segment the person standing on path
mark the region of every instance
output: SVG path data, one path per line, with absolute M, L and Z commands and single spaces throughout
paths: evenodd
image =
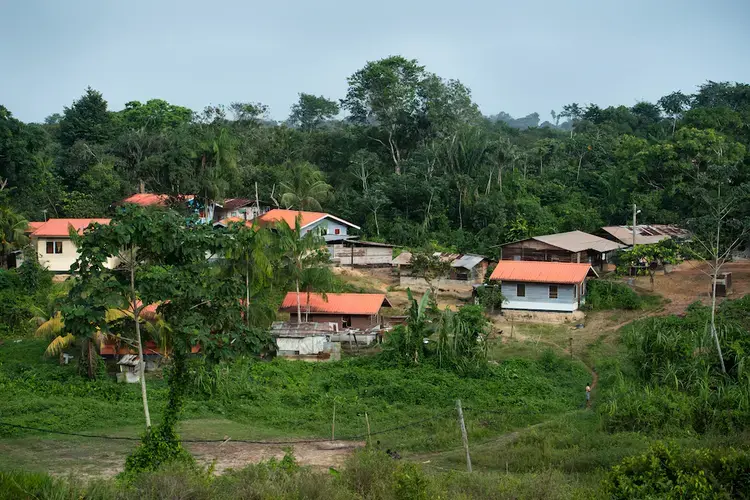
M 590 408 L 591 406 L 590 400 L 591 394 L 591 384 L 590 384 L 585 387 L 586 394 L 585 396 L 586 400 L 586 408 Z

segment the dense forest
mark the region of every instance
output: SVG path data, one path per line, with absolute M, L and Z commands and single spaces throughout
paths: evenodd
M 491 117 L 483 116 L 463 83 L 434 75 L 416 61 L 394 56 L 369 63 L 348 78 L 348 92 L 339 100 L 302 93 L 284 123 L 269 121 L 267 106 L 256 102 L 237 102 L 196 111 L 158 99 L 128 102 L 121 111 L 110 110 L 103 94 L 90 88 L 61 113 L 51 114 L 43 124 L 21 122 L 0 105 L 0 205 L 4 210 L 5 243 L 12 238 L 13 221 L 61 217 L 95 217 L 110 214 L 114 203 L 143 186 L 150 192 L 197 195 L 204 200 L 255 196 L 256 182 L 262 203 L 305 209 L 323 209 L 362 226 L 365 237 L 410 246 L 435 245 L 496 256 L 499 243 L 532 235 L 577 229 L 591 231 L 604 224 L 628 224 L 633 202 L 641 209 L 640 223 L 682 223 L 702 215 L 706 193 L 746 185 L 750 177 L 750 84 L 708 81 L 693 94 L 670 92 L 655 103 L 639 102 L 632 106 L 565 105 L 540 125 L 537 113 L 517 120 L 502 112 Z M 745 198 L 734 207 L 737 220 L 746 219 L 750 211 Z

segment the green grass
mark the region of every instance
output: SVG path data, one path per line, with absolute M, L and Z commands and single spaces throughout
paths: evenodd
M 336 436 L 342 438 L 365 435 L 366 431 L 364 415 L 368 414 L 372 431 L 383 446 L 401 450 L 429 451 L 459 446 L 460 440 L 455 412 L 455 400 L 460 398 L 466 410 L 469 433 L 471 440 L 481 440 L 536 423 L 580 405 L 582 387 L 588 378 L 582 365 L 561 359 L 551 365 L 528 359 L 508 359 L 490 367 L 488 376 L 481 378 L 463 378 L 454 373 L 428 366 L 407 369 L 383 365 L 376 356 L 320 364 L 281 360 L 270 362 L 240 361 L 220 368 L 208 395 L 200 389 L 201 375 L 197 369 L 192 378 L 196 384 L 186 402 L 180 432 L 184 438 L 201 439 L 207 438 L 262 439 L 326 438 L 330 436 L 334 402 L 336 407 Z M 20 342 L 7 342 L 0 347 L 0 389 L 4 395 L 0 403 L 0 421 L 27 426 L 88 433 L 137 437 L 144 427 L 139 387 L 134 384 L 118 384 L 109 379 L 88 381 L 78 375 L 75 366 L 60 366 L 53 360 L 43 358 L 44 341 L 25 339 Z M 158 423 L 166 397 L 166 383 L 158 376 L 149 376 L 149 399 L 153 421 Z M 0 426 L 0 436 L 6 438 L 71 439 Z M 378 432 L 420 420 L 425 422 L 382 434 Z M 10 457 L 14 456 L 7 440 L 2 442 Z M 483 414 L 478 410 L 490 410 L 497 413 Z

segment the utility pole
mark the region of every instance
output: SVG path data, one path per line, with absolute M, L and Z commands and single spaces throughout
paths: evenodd
M 635 203 L 633 205 L 633 212 L 632 231 L 632 235 L 633 239 L 632 244 L 633 249 L 635 248 L 636 244 L 636 225 L 637 211 L 637 207 Z

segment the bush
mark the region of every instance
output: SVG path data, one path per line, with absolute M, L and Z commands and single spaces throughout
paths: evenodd
M 627 458 L 620 464 L 613 467 L 604 483 L 605 489 L 612 499 L 633 499 L 650 498 L 670 499 L 699 498 L 712 499 L 745 497 L 750 490 L 750 453 L 731 449 L 729 451 L 701 449 L 686 451 L 672 445 L 656 442 L 648 452 L 641 455 Z
M 642 309 L 644 306 L 644 300 L 635 291 L 625 284 L 613 281 L 601 280 L 590 280 L 587 284 L 587 291 L 585 308 L 591 310 L 623 309 L 630 310 Z

